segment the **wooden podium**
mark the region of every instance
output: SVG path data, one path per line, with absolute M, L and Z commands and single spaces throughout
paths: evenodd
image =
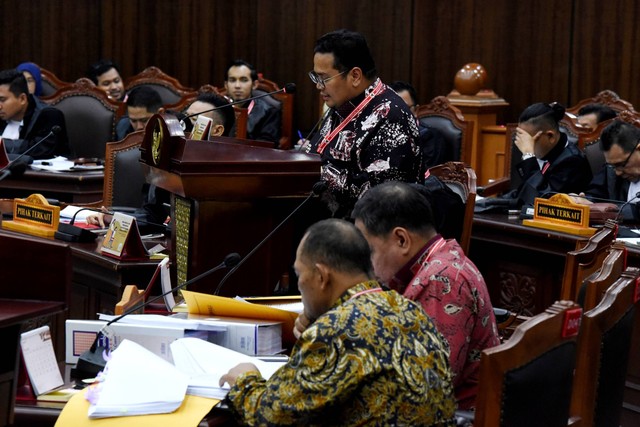
M 320 157 L 294 151 L 286 151 L 263 147 L 257 142 L 221 137 L 208 141 L 198 141 L 186 139 L 177 119 L 170 115 L 155 115 L 147 124 L 141 151 L 141 159 L 147 182 L 171 192 L 172 260 L 175 283 L 180 284 L 221 263 L 228 253 L 237 252 L 243 257 L 250 251 L 309 194 L 320 173 Z M 221 295 L 270 295 L 281 276 L 292 266 L 300 231 L 309 225 L 309 216 L 313 216 L 313 204 L 309 204 L 232 275 L 222 288 Z M 190 290 L 211 294 L 226 272 L 222 270 L 190 286 Z

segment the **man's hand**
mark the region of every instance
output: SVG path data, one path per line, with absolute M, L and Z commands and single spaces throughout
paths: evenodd
M 246 372 L 255 371 L 259 373 L 259 369 L 255 365 L 251 363 L 240 363 L 229 371 L 229 372 L 221 377 L 219 381 L 219 386 L 222 387 L 224 383 L 228 383 L 231 387 L 236 383 L 237 377 Z
M 537 132 L 534 136 L 532 136 L 524 130 L 518 127 L 516 130 L 515 144 L 518 148 L 523 154 L 530 153 L 534 153 L 535 144 L 543 132 L 541 131 Z
M 583 193 L 577 194 L 572 193 L 568 194 L 573 200 L 575 203 L 589 205 L 594 203 L 586 198 L 585 193 L 581 192 Z
M 297 338 L 298 340 L 301 335 L 312 322 L 310 320 L 303 311 L 296 319 L 293 331 L 295 337 Z
M 105 228 L 111 223 L 112 215 L 107 214 L 108 210 L 102 205 L 101 209 L 105 213 L 95 213 L 91 214 L 86 217 L 86 223 L 92 225 L 97 225 L 101 228 Z

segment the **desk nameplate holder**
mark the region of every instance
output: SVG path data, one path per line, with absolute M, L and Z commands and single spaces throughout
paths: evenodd
M 127 261 L 140 260 L 148 259 L 148 255 L 140 236 L 135 217 L 118 212 L 117 211 L 114 215 L 109 228 L 104 237 L 101 248 L 101 253 L 104 255 Z
M 39 194 L 33 194 L 25 199 L 14 199 L 13 220 L 2 222 L 2 228 L 5 229 L 41 237 L 47 237 L 52 238 L 57 230 L 59 225 L 60 207 L 50 205 L 45 198 L 45 197 Z
M 534 215 L 533 219 L 523 220 L 523 225 L 539 228 L 582 236 L 590 236 L 594 234 L 596 229 L 589 226 L 589 214 L 590 210 L 588 205 L 576 204 L 567 194 L 557 194 L 548 199 L 540 198 L 536 198 L 534 202 Z

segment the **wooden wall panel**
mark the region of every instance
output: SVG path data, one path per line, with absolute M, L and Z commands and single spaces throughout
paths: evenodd
M 640 109 L 640 80 L 638 76 L 640 69 L 640 28 L 637 23 L 640 15 L 640 3 L 635 0 L 612 0 L 604 2 L 596 2 L 589 0 L 576 0 L 571 81 L 571 105 L 582 99 L 590 97 L 604 89 L 614 90 L 623 98 L 634 104 L 636 110 Z
M 557 100 L 570 105 L 605 88 L 611 88 L 636 105 L 640 105 L 639 82 L 635 75 L 640 66 L 640 58 L 636 53 L 640 40 L 640 31 L 635 23 L 640 7 L 635 0 L 613 0 L 605 3 L 586 0 L 540 0 L 536 2 L 496 0 L 238 0 L 232 2 L 225 0 L 26 0 L 18 2 L 0 2 L 0 41 L 4 47 L 0 62 L 2 68 L 12 67 L 25 60 L 31 60 L 51 70 L 64 80 L 72 81 L 84 74 L 88 64 L 102 57 L 111 57 L 121 64 L 124 78 L 154 64 L 186 85 L 196 88 L 206 83 L 222 86 L 225 67 L 232 59 L 243 58 L 255 64 L 265 76 L 279 83 L 293 82 L 297 84 L 296 107 L 296 127 L 306 131 L 318 118 L 318 94 L 306 75 L 312 66 L 314 41 L 325 32 L 344 27 L 364 32 L 374 53 L 381 76 L 387 83 L 400 78 L 416 85 L 422 102 L 451 91 L 455 72 L 468 62 L 481 62 L 488 71 L 491 87 L 511 104 L 505 115 L 505 121 L 515 121 L 522 109 L 533 102 Z

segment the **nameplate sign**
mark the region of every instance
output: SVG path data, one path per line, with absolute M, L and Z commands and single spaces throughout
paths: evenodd
M 14 199 L 13 220 L 2 222 L 2 228 L 37 236 L 44 237 L 53 237 L 58 228 L 60 212 L 60 206 L 51 206 L 41 194 L 33 194 L 25 199 Z
M 565 314 L 562 331 L 562 337 L 567 338 L 572 337 L 578 335 L 580 327 L 582 314 L 582 308 L 574 308 L 566 311 Z
M 540 198 L 536 198 L 534 202 L 534 215 L 533 219 L 523 221 L 524 225 L 568 233 L 583 236 L 590 236 L 594 234 L 596 229 L 589 226 L 589 206 L 575 203 L 572 198 L 564 194 L 557 194 L 548 199 Z

